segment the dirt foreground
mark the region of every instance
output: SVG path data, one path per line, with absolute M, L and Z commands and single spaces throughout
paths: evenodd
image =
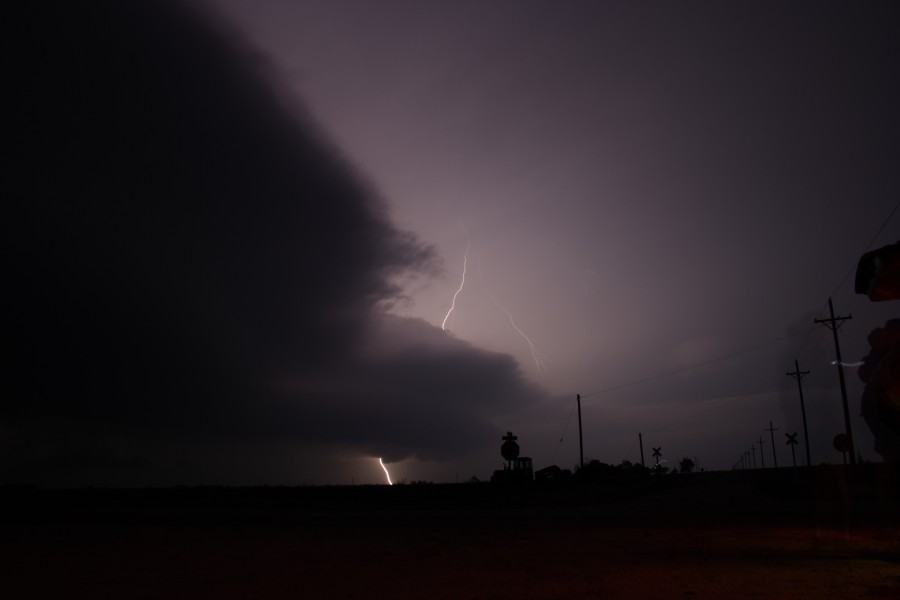
M 8 493 L 0 539 L 0 591 L 8 598 L 481 598 L 489 599 L 653 598 L 900 598 L 900 532 L 891 493 L 844 493 L 829 483 L 824 488 L 804 484 L 789 500 L 766 491 L 780 483 L 709 474 L 699 479 L 683 478 L 675 484 L 607 484 L 563 490 L 499 490 L 485 486 L 429 486 L 333 488 L 198 489 L 142 491 L 35 491 Z

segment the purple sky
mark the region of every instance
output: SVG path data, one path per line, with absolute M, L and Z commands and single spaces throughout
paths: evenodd
M 841 329 L 844 358 L 855 362 L 867 354 L 867 332 L 899 313 L 896 303 L 873 304 L 852 291 L 852 272 L 862 252 L 900 239 L 900 189 L 900 80 L 896 8 L 852 3 L 422 2 L 204 0 L 198 16 L 141 8 L 155 18 L 134 17 L 125 9 L 96 9 L 104 18 L 27 16 L 34 69 L 24 71 L 30 113 L 61 111 L 29 138 L 26 164 L 49 183 L 36 194 L 54 207 L 62 178 L 73 177 L 77 209 L 37 209 L 26 197 L 11 256 L 26 256 L 13 309 L 38 304 L 57 319 L 35 329 L 28 320 L 10 317 L 16 343 L 35 349 L 12 368 L 49 382 L 36 393 L 23 375 L 10 389 L 23 408 L 7 410 L 2 433 L 5 478 L 53 483 L 339 483 L 384 481 L 376 457 L 385 456 L 395 480 L 487 478 L 500 464 L 500 433 L 512 429 L 537 468 L 579 460 L 573 397 L 582 393 L 586 459 L 639 461 L 638 431 L 672 463 L 690 455 L 706 469 L 729 469 L 760 435 L 774 422 L 780 465 L 790 460 L 783 433 L 802 431 L 792 361 L 813 372 L 804 380 L 814 463 L 841 461 L 830 441 L 843 427 L 830 331 L 813 325 L 833 295 L 837 313 L 854 315 Z M 48 344 L 84 355 L 108 342 L 135 349 L 142 363 L 108 386 L 92 360 L 44 350 Z M 870 432 L 857 414 L 862 385 L 848 369 L 853 431 L 863 458 L 877 461 Z M 80 316 L 96 297 L 114 307 L 85 324 Z M 468 247 L 466 280 L 445 327 L 440 330 L 461 280 Z M 84 234 L 74 234 L 66 210 L 83 219 Z M 141 163 L 119 164 L 119 152 L 138 153 Z M 729 358 L 667 376 L 660 375 L 731 354 Z M 131 320 L 155 341 L 149 351 Z M 75 159 L 85 147 L 103 160 Z

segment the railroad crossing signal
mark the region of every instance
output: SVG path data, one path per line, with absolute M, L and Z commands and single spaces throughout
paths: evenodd
M 656 459 L 656 466 L 660 465 L 659 464 L 659 459 L 661 455 L 661 447 L 653 447 L 653 455 Z
M 519 446 L 515 441 L 518 437 L 509 432 L 502 438 L 504 442 L 501 447 L 501 456 L 509 463 L 519 457 Z
M 796 462 L 794 446 L 798 445 L 797 436 L 796 432 L 792 434 L 785 433 L 785 435 L 788 439 L 787 438 L 786 444 L 790 446 L 792 454 L 793 465 L 796 469 Z
M 851 457 L 851 464 L 853 464 L 853 456 L 852 454 L 853 450 L 852 439 L 845 433 L 841 433 L 834 436 L 833 443 L 835 449 L 841 452 L 843 456 L 844 464 L 847 465 L 847 457 L 849 453 Z

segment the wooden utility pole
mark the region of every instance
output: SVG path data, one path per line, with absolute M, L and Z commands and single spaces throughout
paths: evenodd
M 580 462 L 580 468 L 583 469 L 584 467 L 583 445 L 582 430 L 582 418 L 581 411 L 580 394 L 576 394 L 577 402 L 578 413 L 579 435 L 579 440 Z
M 789 376 L 795 377 L 797 379 L 800 402 L 803 426 L 804 430 L 804 437 L 807 463 L 807 467 L 811 467 L 811 462 L 807 423 L 804 400 L 803 394 L 802 377 L 810 373 L 810 371 L 800 371 L 798 360 L 795 358 L 795 371 L 785 373 Z
M 753 467 L 755 470 L 757 468 L 756 463 L 755 444 L 751 446 L 752 457 L 752 461 Z
M 850 419 L 849 406 L 843 369 L 842 359 L 837 331 L 843 321 L 852 319 L 852 314 L 845 317 L 835 317 L 833 307 L 832 299 L 830 297 L 828 303 L 829 306 L 830 318 L 826 319 L 814 319 L 814 323 L 824 324 L 832 331 L 835 346 L 837 366 L 841 391 L 846 434 L 848 439 L 850 462 L 851 466 L 855 466 L 856 462 L 856 456 L 851 427 Z
M 775 450 L 774 433 L 775 430 L 778 430 L 778 428 L 774 428 L 771 420 L 770 423 L 770 427 L 767 429 L 770 433 L 771 442 L 773 451 L 774 468 L 778 469 L 777 460 L 777 455 Z
M 643 434 L 639 433 L 639 441 L 641 457 L 641 461 L 642 467 L 645 467 L 644 452 L 643 450 L 642 435 Z
M 765 468 L 764 458 L 763 453 L 763 447 L 764 441 L 762 437 L 760 437 L 757 443 L 759 444 L 760 448 L 760 456 L 761 468 Z

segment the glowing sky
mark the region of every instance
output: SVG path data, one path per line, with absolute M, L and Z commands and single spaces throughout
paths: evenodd
M 823 3 L 760 7 L 757 3 L 734 4 L 483 2 L 424 3 L 310 2 L 271 4 L 225 0 L 215 2 L 259 48 L 389 202 L 394 220 L 437 246 L 446 275 L 420 290 L 398 311 L 439 325 L 458 284 L 469 239 L 484 274 L 486 290 L 472 277 L 453 314 L 452 333 L 483 347 L 514 355 L 525 373 L 556 394 L 585 394 L 751 347 L 807 327 L 898 201 L 898 172 L 896 43 L 877 10 Z M 784 374 L 805 339 L 801 336 L 754 353 L 585 403 L 589 431 L 597 432 L 588 453 L 609 462 L 635 457 L 633 434 L 642 427 L 675 437 L 693 455 L 712 445 L 688 437 L 729 438 L 742 430 L 719 431 L 739 422 L 748 432 L 734 443 L 750 445 L 770 419 L 796 427 L 798 418 L 784 397 L 793 389 Z M 845 330 L 854 357 L 865 355 L 868 326 L 898 313 L 896 307 L 854 302 L 848 280 L 834 294 L 840 308 L 854 304 L 855 319 Z M 805 383 L 820 386 L 821 412 L 834 416 L 835 375 L 828 368 L 827 332 L 814 331 L 800 354 L 815 372 Z M 562 432 L 569 403 L 539 427 L 523 415 L 511 415 L 509 427 L 532 428 L 544 451 Z M 547 356 L 547 374 L 537 371 L 529 350 L 484 292 L 501 300 Z M 734 405 L 668 430 L 666 425 L 732 397 Z M 821 415 L 820 460 L 837 459 L 828 453 L 834 421 Z M 897 215 L 874 243 L 887 243 L 900 237 Z M 741 451 L 706 461 L 727 468 Z M 758 412 L 759 432 L 746 421 Z M 741 400 L 764 389 L 771 395 Z
M 198 154 L 250 142 L 262 158 L 244 159 L 241 147 L 189 182 L 215 206 L 223 192 L 232 211 L 169 209 L 192 223 L 172 232 L 148 231 L 148 245 L 169 239 L 180 253 L 195 228 L 223 249 L 187 269 L 203 294 L 159 293 L 172 307 L 160 312 L 189 324 L 156 341 L 162 353 L 173 343 L 189 357 L 203 356 L 203 377 L 189 378 L 198 396 L 229 397 L 224 417 L 218 402 L 160 401 L 170 390 L 166 385 L 136 394 L 159 407 L 161 423 L 186 402 L 191 416 L 172 428 L 145 416 L 116 420 L 109 436 L 30 445 L 21 439 L 47 424 L 25 416 L 4 428 L 5 445 L 30 459 L 4 463 L 11 476 L 54 481 L 55 455 L 70 447 L 111 467 L 84 469 L 84 481 L 171 482 L 173 469 L 188 482 L 381 483 L 385 476 L 373 458 L 385 457 L 394 480 L 486 478 L 500 463 L 500 433 L 511 429 L 536 467 L 577 462 L 577 426 L 569 420 L 576 392 L 583 395 L 585 455 L 610 463 L 639 459 L 637 433 L 644 432 L 644 447 L 661 446 L 670 463 L 691 455 L 705 468 L 730 468 L 773 421 L 782 434 L 800 430 L 795 382 L 785 375 L 796 357 L 812 374 L 804 380 L 814 462 L 841 460 L 830 440 L 843 426 L 829 331 L 812 326 L 832 294 L 838 314 L 854 314 L 840 332 L 846 362 L 866 355 L 868 331 L 899 313 L 896 303 L 873 304 L 852 293 L 852 270 L 863 251 L 900 239 L 900 214 L 885 222 L 900 200 L 900 79 L 895 7 L 852 3 L 588 2 L 507 1 L 464 2 L 205 0 L 196 22 L 218 33 L 212 42 L 189 36 L 134 69 L 168 66 L 190 54 L 184 74 L 214 64 L 200 101 L 223 106 L 221 119 L 189 132 L 202 142 L 172 160 L 199 174 Z M 285 184 L 293 150 L 282 151 L 280 111 L 316 126 L 324 147 L 357 178 L 359 193 L 337 183 L 315 198 L 315 211 L 297 206 L 313 178 Z M 229 68 L 233 59 L 275 91 L 275 102 L 259 101 Z M 102 430 L 93 411 L 66 410 L 51 402 L 50 419 L 61 428 L 77 421 Z M 865 423 L 853 420 L 862 457 L 877 460 Z M 171 258 L 137 252 L 152 279 Z M 164 193 L 169 183 L 149 159 L 145 178 Z M 240 379 L 210 388 L 207 380 L 236 366 Z M 123 432 L 149 420 L 146 437 L 125 445 Z M 141 139 L 154 157 L 166 154 L 168 141 Z M 47 144 L 62 143 L 66 128 L 47 126 Z M 235 185 L 222 165 L 239 171 L 246 159 L 252 164 Z M 850 399 L 858 399 L 862 387 L 849 369 Z M 271 222 L 281 223 L 271 247 L 264 243 Z M 166 288 L 177 291 L 181 278 L 160 275 Z M 96 209 L 117 229 L 116 211 Z M 86 181 L 82 201 L 98 207 Z M 77 42 L 81 22 L 76 20 L 66 34 Z M 133 389 L 138 374 L 124 378 L 122 388 Z M 230 50 L 204 54 L 207 42 Z M 130 173 L 127 185 L 141 187 L 143 179 Z M 776 437 L 784 464 L 790 451 Z M 150 467 L 129 472 L 128 460 Z M 196 326 L 194 314 L 215 315 Z M 362 205 L 359 194 L 381 199 Z M 38 54 L 35 65 L 53 64 Z

